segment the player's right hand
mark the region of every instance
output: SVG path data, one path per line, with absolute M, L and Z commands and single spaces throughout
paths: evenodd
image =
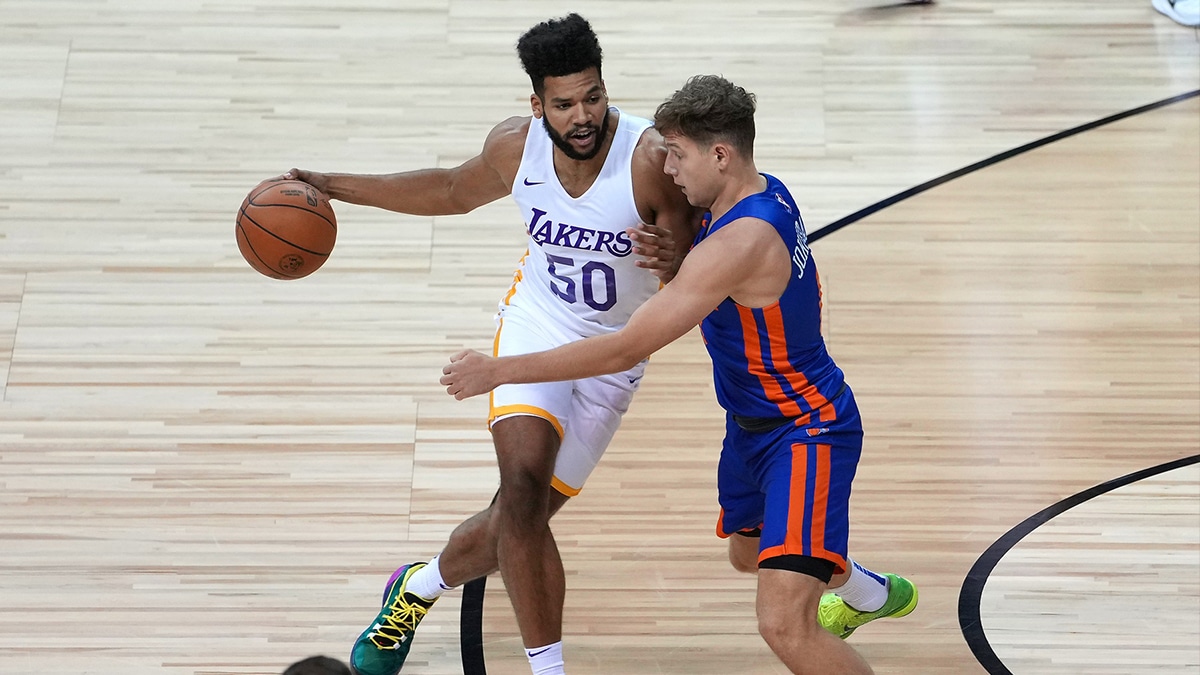
M 500 384 L 495 374 L 497 359 L 473 350 L 464 350 L 452 356 L 449 364 L 443 368 L 443 376 L 439 380 L 441 384 L 446 386 L 447 393 L 460 401 L 490 391 Z
M 328 195 L 328 186 L 329 178 L 324 174 L 295 168 L 293 168 L 278 178 L 281 180 L 299 180 L 312 186 L 322 193 Z

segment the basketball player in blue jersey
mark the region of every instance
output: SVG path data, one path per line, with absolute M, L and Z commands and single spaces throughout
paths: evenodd
M 718 465 L 719 535 L 730 540 L 730 558 L 736 569 L 758 573 L 757 609 L 760 632 L 773 651 L 793 673 L 846 675 L 872 672 L 867 663 L 842 640 L 860 626 L 879 617 L 908 615 L 917 605 L 917 589 L 902 576 L 875 574 L 848 558 L 848 516 L 850 489 L 861 451 L 863 431 L 852 392 L 825 347 L 820 330 L 820 288 L 799 210 L 788 190 L 777 178 L 757 172 L 753 158 L 755 98 L 717 75 L 695 77 L 659 107 L 654 120 L 670 151 L 664 168 L 694 205 L 710 210 L 710 217 L 673 281 L 636 311 L 622 330 L 535 354 L 494 359 L 469 350 L 455 355 L 443 373 L 448 392 L 461 399 L 514 383 L 565 380 L 625 370 L 699 324 L 713 363 L 718 401 L 727 411 L 727 430 Z
M 601 74 L 601 47 L 587 20 L 575 14 L 534 26 L 518 40 L 517 51 L 532 84 L 532 117 L 511 117 L 490 131 L 480 155 L 453 169 L 433 169 L 378 176 L 315 173 L 294 169 L 285 175 L 308 182 L 335 199 L 418 215 L 462 214 L 511 193 L 525 217 L 530 246 L 500 304 L 494 353 L 502 356 L 543 350 L 590 336 L 613 332 L 679 268 L 674 243 L 692 240 L 701 217 L 663 171 L 667 149 L 650 122 L 610 107 Z M 564 674 L 561 637 L 565 586 L 563 566 L 547 521 L 570 497 L 577 494 L 609 443 L 640 381 L 644 363 L 633 363 L 622 372 L 567 383 L 525 384 L 497 388 L 492 397 L 489 420 L 499 464 L 500 487 L 493 505 L 459 525 L 440 554 L 428 561 L 401 566 L 386 584 L 382 609 L 352 647 L 351 662 L 358 675 L 396 675 L 407 657 L 417 625 L 442 592 L 500 569 L 534 675 Z

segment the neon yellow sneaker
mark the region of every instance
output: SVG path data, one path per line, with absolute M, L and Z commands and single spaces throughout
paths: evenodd
M 357 639 L 352 649 L 351 666 L 356 675 L 395 675 L 399 672 L 407 657 L 416 627 L 436 600 L 427 600 L 406 591 L 407 580 L 418 570 L 427 565 L 423 562 L 403 566 L 393 574 L 386 585 L 381 610 L 371 625 Z
M 900 618 L 907 615 L 914 610 L 918 602 L 918 593 L 916 587 L 908 580 L 897 575 L 885 573 L 883 576 L 888 579 L 889 586 L 888 597 L 884 605 L 880 609 L 873 612 L 863 612 L 850 607 L 836 594 L 827 594 L 822 597 L 818 612 L 818 618 L 820 625 L 830 632 L 845 640 L 859 627 L 871 621 L 886 617 Z

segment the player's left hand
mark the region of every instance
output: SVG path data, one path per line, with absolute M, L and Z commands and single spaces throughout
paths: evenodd
M 446 386 L 446 392 L 457 400 L 461 400 L 491 391 L 498 385 L 494 372 L 497 359 L 473 350 L 465 350 L 452 356 L 450 363 L 443 368 L 443 375 L 440 379 L 440 383 Z
M 665 228 L 649 224 L 642 224 L 636 228 L 627 228 L 626 232 L 634 243 L 634 252 L 643 257 L 635 262 L 636 266 L 650 270 L 665 284 L 673 278 L 678 270 L 681 257 L 677 255 L 675 242 L 671 232 Z

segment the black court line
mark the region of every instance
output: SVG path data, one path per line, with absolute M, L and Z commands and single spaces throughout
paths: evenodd
M 980 606 L 983 589 L 990 574 L 1005 554 L 1027 535 L 1056 516 L 1093 498 L 1143 479 L 1200 462 L 1200 455 L 1193 455 L 1143 470 L 1106 482 L 1067 498 L 1030 517 L 1009 531 L 989 547 L 973 566 L 967 575 L 960 592 L 958 607 L 960 628 L 975 657 L 990 675 L 1013 675 L 992 649 L 986 637 L 981 621 Z
M 1063 131 L 994 156 L 908 189 L 837 220 L 809 234 L 808 241 L 813 242 L 892 205 L 952 180 L 1056 141 L 1136 115 L 1200 96 L 1199 89 L 1119 113 Z M 486 586 L 486 576 L 464 584 L 460 618 L 460 637 L 464 675 L 487 675 L 483 651 L 482 626 L 483 603 Z M 993 670 L 984 662 L 971 637 L 966 638 L 976 656 L 993 675 L 1013 675 L 996 659 L 979 626 L 978 632 L 982 647 L 1000 670 Z M 960 624 L 966 637 L 968 624 L 963 621 L 963 600 L 967 587 L 965 583 L 959 604 Z M 974 625 L 978 626 L 978 596 L 975 596 Z M 984 576 L 979 585 L 980 593 L 987 574 L 994 567 L 994 563 L 984 571 Z M 1026 535 L 1025 531 L 1013 543 Z M 1191 460 L 1198 461 L 1199 455 Z
M 464 586 L 460 612 L 460 642 L 464 675 L 486 675 L 482 635 L 482 618 L 487 576 L 467 582 Z
M 1063 131 L 980 161 L 904 191 L 857 211 L 811 233 L 808 238 L 810 242 L 816 241 L 834 232 L 892 205 L 950 181 L 1059 140 L 1146 112 L 1200 96 L 1199 89 L 1119 113 Z

